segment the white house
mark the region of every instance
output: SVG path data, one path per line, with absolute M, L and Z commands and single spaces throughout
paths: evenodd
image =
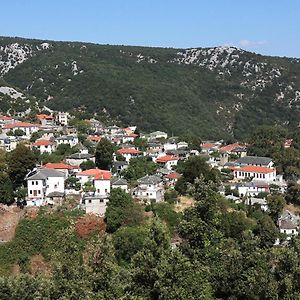
M 263 181 L 252 181 L 250 182 L 245 182 L 237 184 L 236 189 L 237 187 L 238 192 L 241 197 L 246 196 L 257 196 L 259 193 L 264 192 L 269 192 L 269 185 L 267 182 Z
M 141 151 L 134 148 L 122 148 L 117 151 L 117 152 L 123 156 L 124 156 L 125 160 L 128 162 L 131 160 L 129 159 L 135 158 L 141 156 L 142 152 Z
M 37 140 L 33 143 L 32 144 L 32 148 L 34 148 L 40 151 L 40 153 L 46 153 L 50 154 L 55 151 L 56 147 L 55 143 L 49 140 L 39 139 L 41 140 Z
M 52 169 L 60 171 L 64 173 L 66 179 L 70 174 L 71 172 L 75 172 L 75 168 L 73 166 L 66 164 L 62 162 L 60 163 L 48 163 L 43 166 L 43 168 Z
M 60 125 L 67 126 L 68 124 L 69 119 L 70 117 L 69 113 L 65 112 L 58 112 L 56 116 L 56 122 Z
M 125 191 L 126 192 L 128 192 L 128 184 L 126 180 L 122 178 L 116 178 L 111 181 L 111 183 L 112 189 L 119 188 Z
M 96 195 L 84 195 L 81 200 L 81 206 L 85 211 L 88 215 L 90 213 L 98 215 L 102 217 L 104 217 L 107 206 L 107 204 L 109 200 L 106 196 Z
M 63 144 L 69 144 L 71 148 L 72 147 L 76 146 L 79 142 L 78 137 L 74 135 L 63 135 L 65 136 L 61 136 L 57 138 L 56 137 L 56 141 L 58 145 Z
M 8 136 L 4 133 L 0 133 L 0 149 L 4 150 L 8 152 L 9 152 L 15 149 L 18 143 L 18 139 L 16 137 L 12 136 Z
M 16 122 L 8 125 L 4 125 L 2 128 L 3 133 L 9 133 L 7 132 L 11 131 L 15 132 L 17 130 L 21 130 L 24 132 L 25 136 L 29 138 L 30 137 L 32 133 L 36 132 L 40 129 L 41 125 L 39 124 L 34 124 L 27 122 Z
M 167 133 L 160 131 L 156 131 L 149 134 L 151 140 L 152 139 L 158 139 L 162 138 L 167 139 L 168 137 Z
M 287 236 L 286 240 L 290 240 L 292 236 L 294 236 L 298 235 L 298 225 L 294 224 L 290 219 L 282 219 L 284 220 L 279 220 L 278 222 L 280 233 L 288 235 Z
M 45 199 L 53 193 L 57 193 L 55 194 L 63 197 L 65 192 L 64 181 L 64 177 L 65 177 L 64 173 L 56 170 L 50 169 L 38 169 L 28 174 L 26 178 L 27 182 L 28 195 L 27 196 L 27 204 L 30 206 L 39 206 L 45 204 Z
M 276 180 L 276 169 L 271 168 L 267 167 L 255 166 L 247 166 L 243 167 L 238 167 L 234 168 L 233 173 L 234 173 L 234 177 L 239 180 L 249 179 L 266 181 L 267 182 L 271 182 Z
M 86 213 L 93 213 L 102 216 L 104 216 L 106 210 L 108 199 L 110 193 L 111 185 L 110 181 L 112 176 L 110 171 L 97 169 L 90 169 L 92 170 L 87 170 L 77 174 L 76 178 L 79 178 L 81 182 L 86 182 L 90 180 L 92 181 L 95 189 L 95 193 L 90 193 L 84 194 L 81 200 L 81 206 L 85 209 Z
M 163 200 L 164 192 L 163 182 L 162 181 L 160 177 L 153 175 L 154 176 L 150 176 L 146 175 L 148 176 L 143 177 L 138 180 L 138 185 L 132 192 L 133 196 L 137 198 L 138 199 L 143 200 L 147 202 L 159 202 Z
M 175 166 L 177 166 L 178 161 L 178 157 L 173 155 L 163 155 L 165 156 L 161 156 L 156 159 L 156 163 L 160 165 L 160 166 L 169 170 L 170 170 Z
M 242 157 L 237 160 L 236 159 L 235 165 L 240 166 L 258 166 L 262 167 L 271 168 L 274 166 L 274 163 L 271 158 L 267 157 L 246 156 L 245 156 L 243 157 Z
M 97 195 L 101 195 L 108 196 L 110 193 L 111 184 L 110 182 L 112 175 L 110 171 L 104 170 L 99 170 L 101 169 L 97 170 L 100 171 L 94 176 L 94 180 L 95 194 Z

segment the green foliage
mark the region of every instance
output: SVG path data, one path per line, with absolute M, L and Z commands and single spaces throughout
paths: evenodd
M 188 184 L 193 184 L 196 178 L 204 177 L 205 182 L 211 181 L 215 183 L 219 181 L 220 172 L 216 169 L 211 169 L 204 158 L 199 156 L 192 156 L 179 167 L 178 166 L 178 171 L 183 175 L 177 182 L 175 188 L 178 192 L 182 194 L 186 193 Z
M 137 227 L 126 227 L 128 226 L 119 228 L 113 235 L 113 239 L 116 252 L 116 256 L 119 261 L 129 263 L 131 259 L 135 254 L 143 249 L 145 241 L 146 240 L 148 231 L 146 227 L 141 226 Z
M 32 219 L 28 218 L 23 218 L 20 222 L 17 228 L 15 238 L 10 242 L 0 245 L 0 274 L 6 274 L 12 265 L 17 262 L 22 262 L 26 265 L 27 258 L 33 255 L 40 254 L 48 261 L 50 260 L 52 251 L 60 248 L 60 244 L 61 242 L 58 237 L 58 232 L 69 227 L 72 221 L 76 218 L 81 215 L 81 211 L 75 210 L 72 212 L 65 212 L 48 214 L 41 211 L 36 218 Z M 74 240 L 76 237 L 74 233 Z
M 288 183 L 285 200 L 288 202 L 286 203 L 292 203 L 298 205 L 300 205 L 300 184 L 296 183 L 297 182 L 290 181 Z
M 111 167 L 113 156 L 113 150 L 114 152 L 113 146 L 110 141 L 104 138 L 102 138 L 98 144 L 96 148 L 95 155 L 95 162 L 97 167 L 101 169 L 109 169 L 110 165 Z
M 107 227 L 107 232 L 114 232 L 123 225 L 132 226 L 140 225 L 143 221 L 143 211 L 142 207 L 138 204 L 134 203 L 133 198 L 127 193 L 118 187 L 117 189 L 112 189 L 109 198 L 108 207 L 107 207 L 105 215 Z
M 178 201 L 178 192 L 175 190 L 169 190 L 171 191 L 166 191 L 164 195 L 164 199 L 167 203 L 172 204 L 176 204 Z
M 73 176 L 69 176 L 65 181 L 65 188 L 70 189 L 76 189 L 74 190 L 79 191 L 81 187 L 81 185 L 80 181 L 77 177 Z
M 82 162 L 80 165 L 81 170 L 84 170 L 82 171 L 90 169 L 94 169 L 96 166 L 94 162 L 90 160 L 89 160 Z
M 0 172 L 0 203 L 6 204 L 8 205 L 13 203 L 14 201 L 13 185 L 11 180 L 9 176 L 6 172 Z
M 40 130 L 38 131 L 37 131 L 33 133 L 32 134 L 30 138 L 30 142 L 32 142 L 32 143 L 36 141 L 38 139 L 42 137 L 44 133 L 44 131 Z
M 128 168 L 122 172 L 122 176 L 127 179 L 127 180 L 132 181 L 136 180 L 147 175 L 153 175 L 157 169 L 157 165 L 150 159 L 146 157 L 138 157 L 140 158 L 135 158 L 131 159 Z
M 180 222 L 181 218 L 181 214 L 176 212 L 175 213 L 174 207 L 172 204 L 161 202 L 163 203 L 154 203 L 152 207 L 152 211 L 154 212 L 155 216 L 159 217 L 160 219 L 166 223 L 171 232 L 174 232 L 178 226 Z
M 24 182 L 25 177 L 28 173 L 30 171 L 35 167 L 36 159 L 36 158 L 33 152 L 27 147 L 23 144 L 19 143 L 16 148 L 16 149 L 11 152 L 10 153 L 8 157 L 8 172 L 14 187 L 18 187 L 22 185 Z

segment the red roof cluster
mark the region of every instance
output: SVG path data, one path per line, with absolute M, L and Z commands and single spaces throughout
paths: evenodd
M 122 148 L 117 151 L 117 152 L 121 154 L 140 154 L 141 152 L 141 151 L 134 148 Z

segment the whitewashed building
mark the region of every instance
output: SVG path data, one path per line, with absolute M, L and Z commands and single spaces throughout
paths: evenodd
M 28 189 L 27 198 L 27 204 L 30 206 L 39 206 L 45 204 L 48 196 L 54 193 L 63 197 L 65 192 L 64 181 L 65 177 L 64 173 L 56 170 L 50 169 L 38 169 L 28 174 L 26 178 L 27 182 L 27 191 Z

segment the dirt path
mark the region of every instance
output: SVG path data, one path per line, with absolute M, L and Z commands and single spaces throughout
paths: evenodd
M 184 196 L 180 196 L 180 201 L 179 203 L 175 205 L 175 211 L 180 212 L 184 211 L 186 208 L 191 207 L 193 206 L 195 201 L 194 200 L 193 198 Z
M 6 242 L 12 240 L 15 234 L 15 231 L 21 217 L 23 213 L 18 207 L 12 206 L 9 207 L 4 205 L 0 205 L 0 242 Z

